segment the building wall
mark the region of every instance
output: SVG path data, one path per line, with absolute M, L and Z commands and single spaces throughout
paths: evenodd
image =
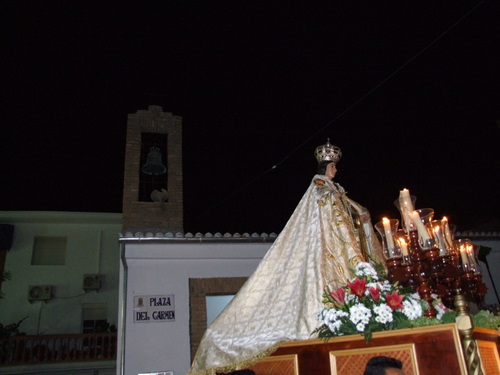
M 120 315 L 124 316 L 118 335 L 119 342 L 124 342 L 124 352 L 119 354 L 117 362 L 117 374 L 134 375 L 153 372 L 172 371 L 176 374 L 186 374 L 191 362 L 190 339 L 189 279 L 224 277 L 247 277 L 251 275 L 270 246 L 271 242 L 247 243 L 206 243 L 183 241 L 168 243 L 160 243 L 153 241 L 142 240 L 142 242 L 123 243 L 124 261 L 121 271 L 121 277 L 127 288 L 120 293 L 120 300 L 124 309 Z M 173 295 L 175 300 L 175 321 L 162 321 L 134 322 L 134 296 Z M 196 313 L 192 319 L 197 319 Z
M 27 316 L 19 329 L 29 335 L 38 334 L 82 333 L 81 314 L 83 304 L 106 303 L 108 322 L 116 325 L 118 309 L 119 249 L 118 239 L 121 229 L 121 214 L 50 212 L 0 212 L 0 222 L 15 225 L 12 249 L 7 253 L 5 269 L 12 273 L 12 279 L 3 283 L 2 290 L 6 297 L 0 301 L 0 323 L 5 324 L 14 323 Z M 66 265 L 31 265 L 32 250 L 35 236 L 67 237 Z M 28 297 L 28 289 L 30 285 L 53 285 L 53 298 L 47 301 L 39 301 L 29 302 Z M 100 290 L 85 292 L 82 287 L 84 274 L 103 274 L 103 282 Z

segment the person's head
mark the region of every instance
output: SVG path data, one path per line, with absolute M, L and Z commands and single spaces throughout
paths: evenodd
M 326 161 L 321 161 L 318 165 L 317 170 L 317 174 L 325 175 L 327 177 L 331 180 L 334 178 L 337 171 L 336 167 L 336 163 L 328 160 L 324 160 Z
M 318 164 L 317 170 L 317 174 L 326 175 L 329 179 L 333 179 L 337 170 L 336 169 L 336 163 L 342 158 L 342 153 L 340 148 L 331 144 L 328 137 L 326 144 L 316 147 L 314 154 Z M 333 163 L 333 165 L 329 164 Z
M 370 359 L 367 363 L 365 370 L 364 375 L 404 375 L 404 371 L 402 369 L 402 362 L 394 358 L 382 356 L 378 356 Z

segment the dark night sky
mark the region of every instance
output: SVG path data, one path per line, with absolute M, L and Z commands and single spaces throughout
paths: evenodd
M 315 173 L 314 148 L 329 139 L 343 150 L 337 181 L 345 187 L 351 197 L 369 208 L 375 223 L 384 215 L 400 218 L 392 202 L 404 186 L 417 196 L 417 207 L 434 207 L 438 219 L 445 215 L 461 229 L 499 215 L 498 185 L 500 98 L 499 1 L 452 1 L 428 2 L 331 2 L 327 5 L 293 5 L 289 2 L 181 2 L 13 1 L 2 4 L 3 34 L 9 36 L 2 49 L 3 126 L 2 145 L 3 182 L 0 210 L 36 210 L 121 212 L 126 116 L 153 103 L 183 118 L 185 232 L 280 232 Z

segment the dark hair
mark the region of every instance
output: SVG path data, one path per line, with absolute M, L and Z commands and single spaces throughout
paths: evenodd
M 367 363 L 365 370 L 364 375 L 385 375 L 385 369 L 390 368 L 402 369 L 402 362 L 399 360 L 394 358 L 382 356 L 377 356 L 379 357 L 374 357 L 370 359 Z
M 326 173 L 326 169 L 327 165 L 334 162 L 330 160 L 324 160 L 320 162 L 319 161 L 317 168 L 317 174 L 323 175 Z

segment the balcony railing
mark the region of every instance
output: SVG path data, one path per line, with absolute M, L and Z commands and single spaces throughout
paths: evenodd
M 25 336 L 17 336 L 6 339 L 0 339 L 0 366 L 5 366 L 70 362 L 78 362 L 108 360 L 116 360 L 117 337 L 115 333 L 94 333 L 92 334 L 71 334 L 49 335 Z

